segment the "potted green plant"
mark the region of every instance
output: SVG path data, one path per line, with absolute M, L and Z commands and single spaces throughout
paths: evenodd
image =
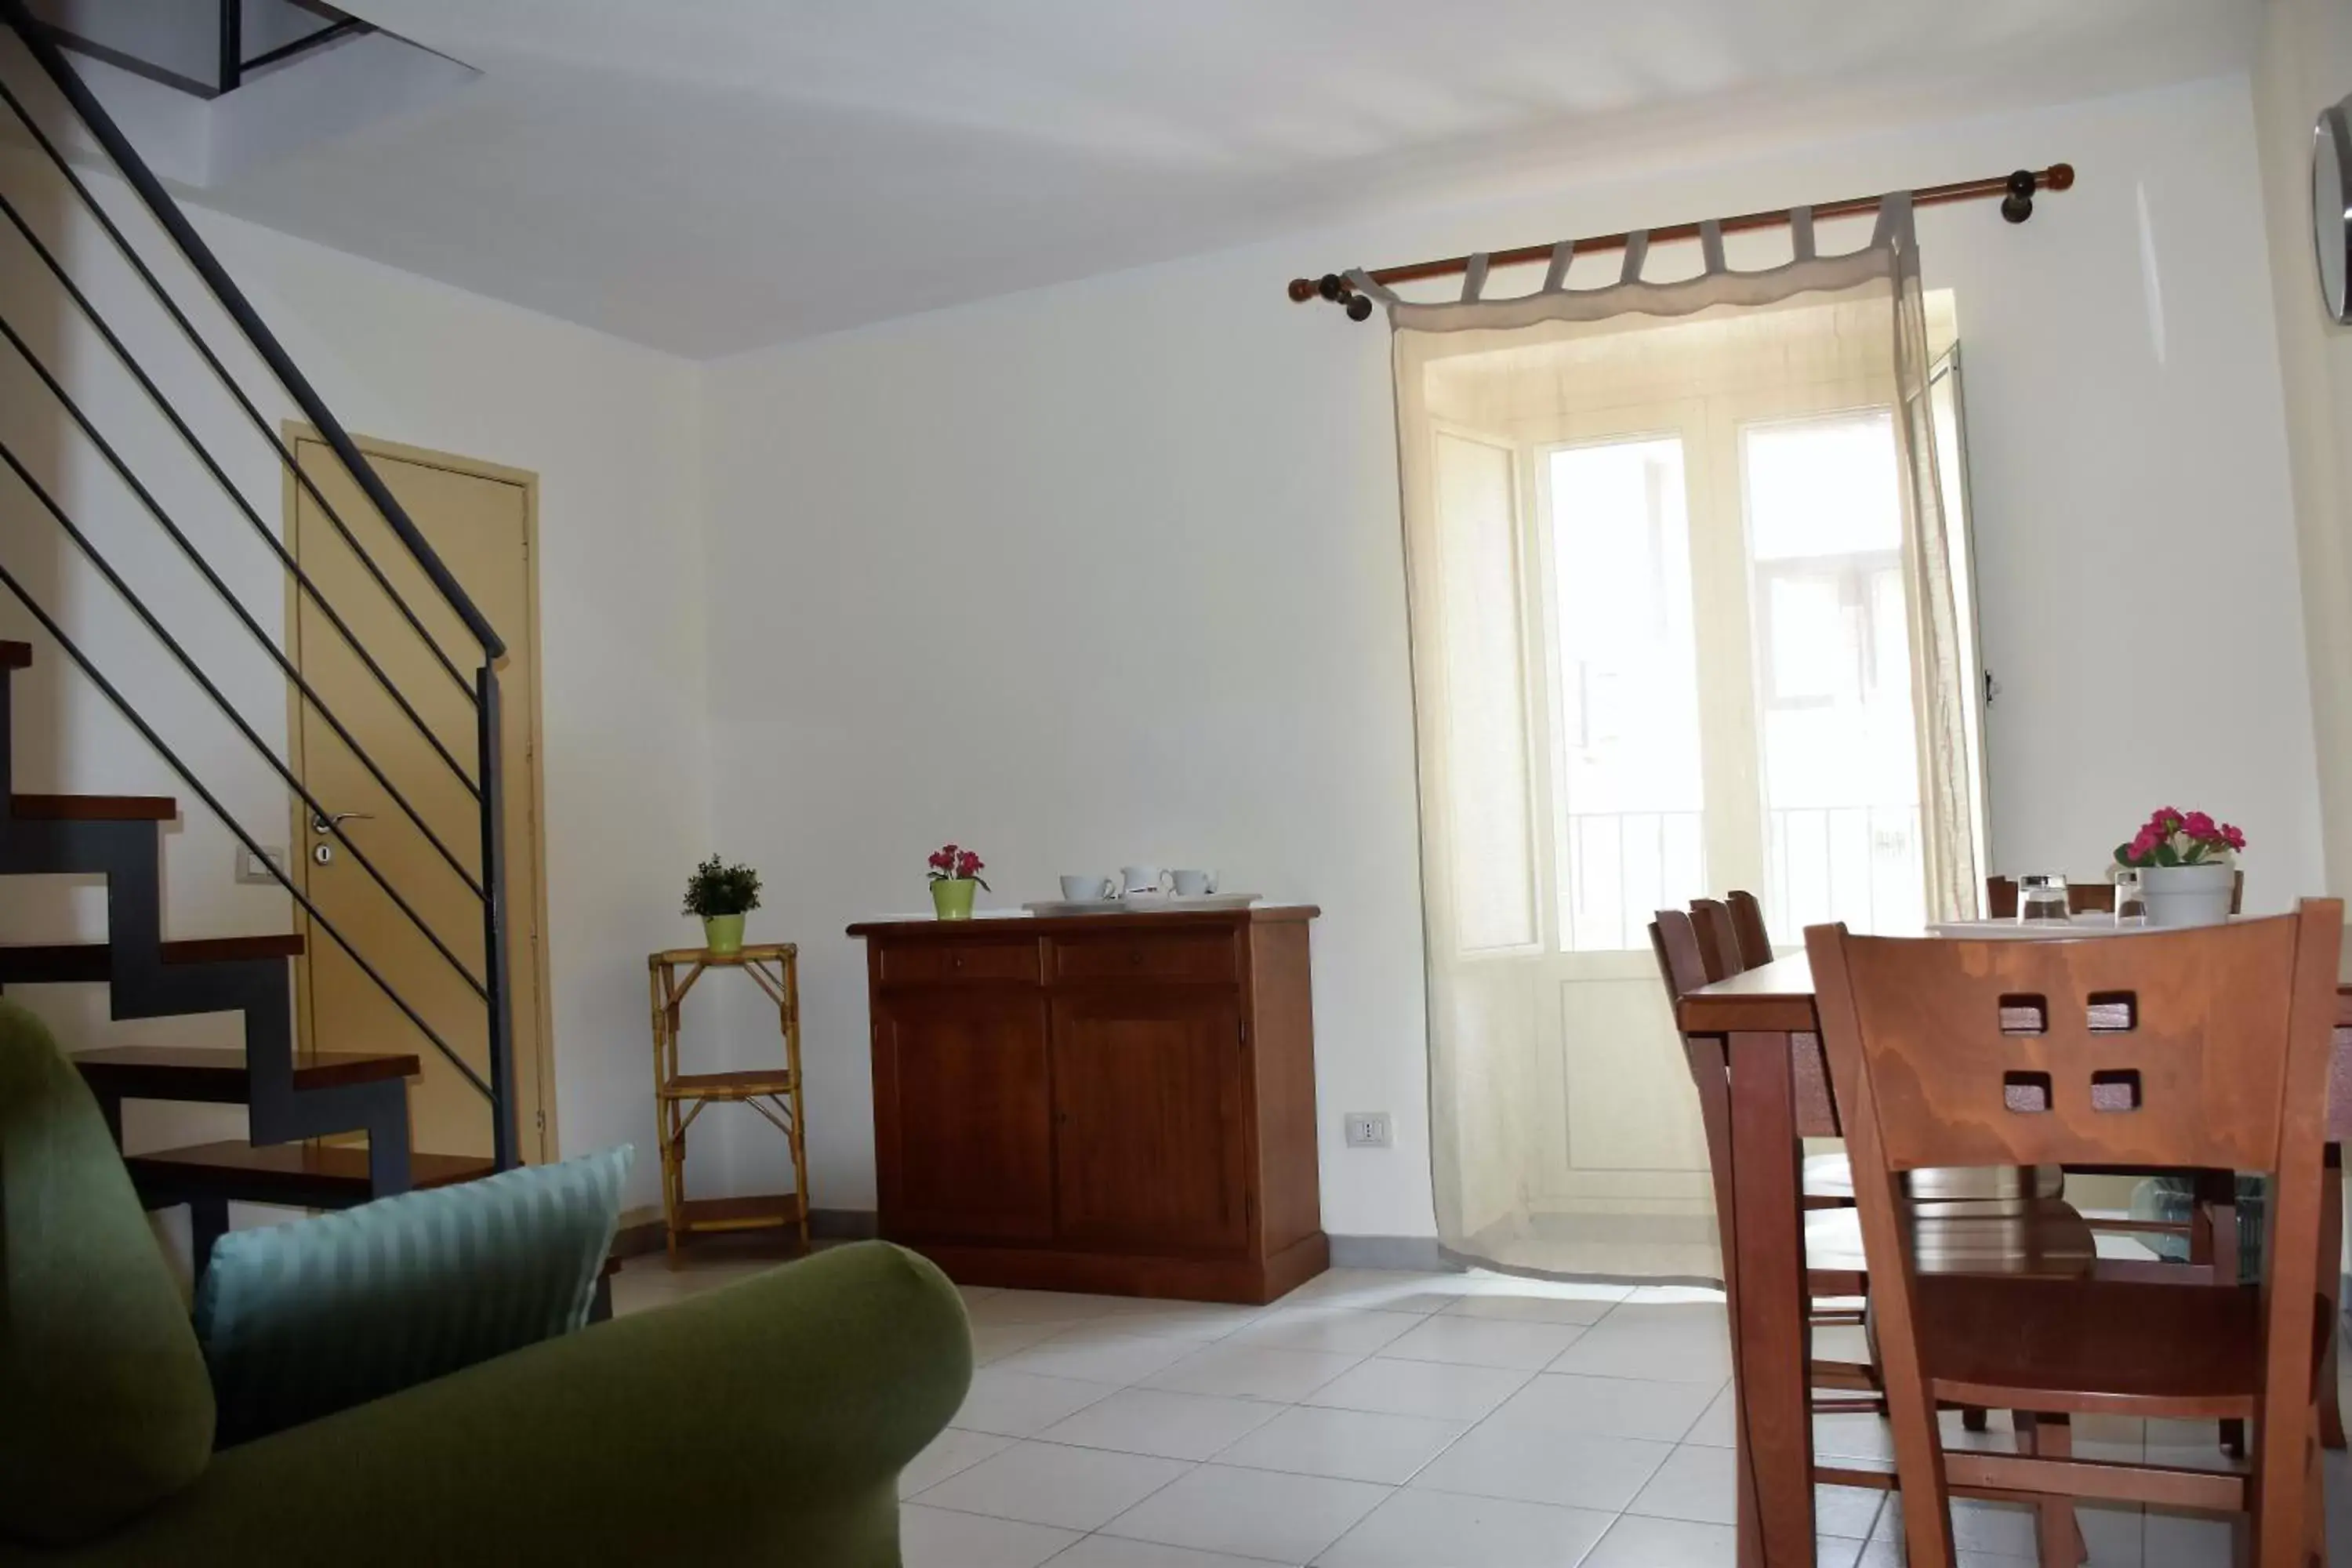
M 985 864 L 976 853 L 950 842 L 929 856 L 928 875 L 937 917 L 941 920 L 969 920 L 972 915 L 975 889 L 988 889 L 988 884 L 977 875 Z
M 688 882 L 682 912 L 702 918 L 706 949 L 714 954 L 733 954 L 742 949 L 745 914 L 760 906 L 761 878 L 756 870 L 745 865 L 727 865 L 715 854 L 698 867 Z
M 2177 927 L 2223 923 L 2230 916 L 2236 883 L 2235 854 L 2245 847 L 2245 835 L 2233 825 L 2217 823 L 2208 813 L 2159 807 L 2128 842 L 2118 846 L 2115 856 L 2119 866 L 2138 869 L 2152 926 Z

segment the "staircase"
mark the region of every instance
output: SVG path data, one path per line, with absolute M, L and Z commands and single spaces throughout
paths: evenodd
M 416 1037 L 352 1053 L 298 1042 L 292 964 L 304 955 L 304 938 L 288 933 L 169 942 L 163 929 L 163 832 L 181 814 L 173 797 L 16 794 L 11 694 L 36 659 L 32 643 L 0 640 L 0 877 L 72 874 L 104 878 L 105 942 L 0 946 L 0 988 L 104 984 L 117 1021 L 239 1014 L 244 1048 L 147 1044 L 82 1050 L 75 1058 L 120 1142 L 126 1100 L 245 1105 L 247 1140 L 141 1152 L 126 1163 L 149 1207 L 190 1206 L 199 1270 L 236 1201 L 333 1209 L 414 1188 L 463 1181 L 518 1164 L 505 938 L 499 637 L 23 0 L 0 0 L 0 23 L 24 47 L 0 62 L 0 125 L 28 137 L 169 319 L 219 392 L 369 569 L 369 577 L 405 623 L 473 705 L 470 745 L 437 736 L 310 577 L 195 427 L 241 429 L 229 418 L 193 419 L 162 392 L 152 342 L 130 346 L 59 258 L 73 248 L 45 237 L 0 189 L 0 243 L 23 244 L 57 286 L 53 300 L 0 297 L 0 366 L 46 389 L 91 456 L 120 480 L 115 529 L 88 528 L 0 436 L 0 513 L 20 541 L 68 543 L 152 638 L 152 668 L 185 675 L 287 787 L 278 823 L 298 808 L 463 978 L 484 1010 L 468 1020 L 425 1016 L 383 977 L 389 961 L 363 951 L 275 863 L 261 858 L 320 940 L 334 942 L 413 1026 Z M 291 735 L 240 710 L 173 630 L 181 598 L 142 599 L 98 540 L 143 515 L 284 675 L 291 711 L 318 713 L 411 820 L 424 820 L 244 603 L 260 587 L 313 604 L 480 808 L 478 859 L 448 865 L 480 901 L 480 961 L 460 960 L 446 933 L 428 929 L 401 889 L 402 866 L 375 866 L 304 784 Z M 214 483 L 185 495 L 148 481 L 7 318 L 40 308 L 105 346 Z M 111 638 L 83 637 L 7 558 L 8 531 L 0 531 L 0 604 L 19 606 L 72 674 L 95 689 L 247 851 L 260 858 L 261 837 L 224 806 L 222 792 L 163 736 L 120 667 L 131 657 Z M 474 645 L 453 655 L 436 641 L 295 458 L 260 403 L 274 395 L 316 432 Z M 445 1056 L 482 1098 L 491 1128 L 489 1157 L 413 1152 L 407 1096 L 427 1048 Z M 183 518 L 225 503 L 251 523 L 277 561 L 281 583 L 240 582 L 194 543 Z M 72 121 L 100 147 L 145 216 L 146 245 L 132 242 L 125 198 L 100 199 L 50 129 Z M 255 394 L 226 368 L 214 337 L 233 335 L 275 378 L 275 394 Z M 486 1026 L 487 1064 L 468 1064 L 446 1037 Z M 209 332 L 184 304 L 190 278 L 215 308 Z M 74 509 L 109 504 L 77 489 Z M 163 283 L 158 268 L 181 273 L 177 291 Z
M 410 1153 L 405 1080 L 422 1066 L 415 1054 L 314 1054 L 297 1063 L 288 961 L 302 953 L 302 939 L 292 935 L 166 942 L 161 932 L 161 828 L 178 815 L 169 797 L 15 794 L 10 694 L 15 675 L 33 664 L 29 644 L 0 641 L 0 875 L 82 873 L 106 878 L 108 941 L 102 942 L 0 946 L 0 988 L 52 984 L 108 984 L 115 1019 L 145 1019 L 232 1011 L 242 1014 L 246 1049 L 135 1046 L 81 1052 L 75 1060 L 121 1142 L 122 1102 L 130 1100 L 247 1105 L 249 1142 L 217 1142 L 142 1154 L 126 1163 L 148 1207 L 190 1206 L 195 1260 L 200 1268 L 226 1223 L 232 1199 L 312 1208 L 343 1208 L 378 1196 L 489 1174 L 492 1159 Z M 353 1131 L 367 1134 L 365 1149 L 297 1142 Z

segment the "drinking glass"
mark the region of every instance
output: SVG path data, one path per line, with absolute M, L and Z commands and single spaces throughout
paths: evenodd
M 2018 917 L 2019 923 L 2068 922 L 2071 917 L 2066 879 L 2054 873 L 2021 876 Z
M 2114 920 L 2117 927 L 2144 927 L 2149 923 L 2149 913 L 2140 871 L 2133 868 L 2119 868 L 2115 874 Z

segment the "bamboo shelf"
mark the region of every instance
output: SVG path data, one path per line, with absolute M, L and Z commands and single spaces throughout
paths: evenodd
M 648 955 L 658 1131 L 668 1262 L 677 1268 L 683 1241 L 691 1234 L 797 1226 L 803 1251 L 810 1241 L 795 944 L 748 944 L 736 952 L 717 953 L 702 949 L 673 949 Z M 777 1006 L 784 1060 L 780 1067 L 698 1073 L 680 1070 L 682 1002 L 705 973 L 722 969 L 739 970 L 751 977 Z M 748 1104 L 786 1135 L 797 1189 L 789 1194 L 691 1199 L 687 1194 L 684 1172 L 688 1131 L 706 1107 L 719 1102 Z

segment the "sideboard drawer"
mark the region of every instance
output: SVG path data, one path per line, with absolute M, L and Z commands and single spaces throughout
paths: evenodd
M 1237 977 L 1235 940 L 1230 930 L 1213 929 L 1194 932 L 1176 931 L 1057 938 L 1052 942 L 1054 977 L 1058 980 L 1082 981 L 1135 979 L 1233 983 Z
M 1039 982 L 1038 943 L 1033 939 L 1020 942 L 988 942 L 957 941 L 883 946 L 880 952 L 880 979 L 886 984 L 920 984 L 967 981 Z

